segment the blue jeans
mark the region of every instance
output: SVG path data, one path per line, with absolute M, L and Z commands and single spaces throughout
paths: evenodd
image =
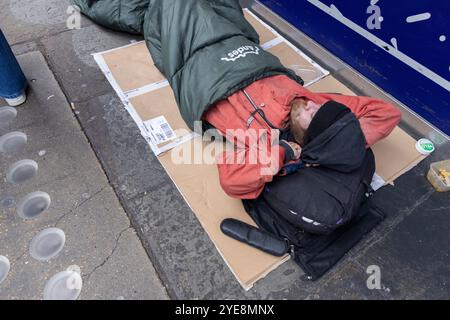
M 0 31 L 0 97 L 11 99 L 20 96 L 25 89 L 27 85 L 27 81 L 8 43 L 1 30 Z

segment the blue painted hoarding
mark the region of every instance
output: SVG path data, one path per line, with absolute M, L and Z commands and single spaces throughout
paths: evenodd
M 266 0 L 259 0 L 265 5 L 372 81 L 385 91 L 390 94 L 445 133 L 450 137 L 450 1 L 444 0 L 425 1 L 421 0 Z

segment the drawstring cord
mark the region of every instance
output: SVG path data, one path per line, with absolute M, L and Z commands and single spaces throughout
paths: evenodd
M 267 118 L 263 110 L 257 106 L 253 99 L 251 97 L 246 91 L 247 90 L 243 90 L 243 92 L 246 97 L 252 106 L 255 110 L 250 114 L 250 116 L 247 121 L 247 128 L 249 128 L 251 124 L 255 119 L 256 114 L 258 114 L 267 124 L 270 127 L 275 130 L 279 130 L 279 128 L 278 128 L 271 123 Z

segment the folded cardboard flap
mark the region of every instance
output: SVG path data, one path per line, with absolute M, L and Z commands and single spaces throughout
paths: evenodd
M 202 161 L 204 148 L 211 145 L 198 137 L 183 142 L 163 153 L 158 153 L 158 158 L 173 181 L 241 285 L 248 290 L 257 281 L 289 259 L 287 255 L 281 258 L 275 257 L 241 243 L 226 236 L 220 230 L 220 222 L 227 218 L 233 218 L 255 225 L 245 211 L 240 200 L 233 199 L 226 195 L 220 185 L 217 168 L 213 161 L 209 162 Z M 154 65 L 144 42 L 128 46 L 96 55 L 96 60 L 134 118 L 146 139 L 155 142 L 156 137 L 152 138 L 147 123 L 162 117 L 176 132 L 176 137 L 189 135 L 190 130 L 181 117 L 172 90 L 166 83 L 160 83 L 164 78 Z M 386 181 L 391 181 L 424 158 L 418 154 L 414 147 L 415 141 L 398 127 L 389 137 L 374 147 L 377 160 L 377 167 L 380 174 Z M 274 41 L 268 50 L 277 56 L 287 66 L 298 66 L 296 72 L 313 84 L 308 88 L 314 91 L 355 95 L 352 91 L 331 76 L 322 78 L 328 73 L 282 39 L 280 42 Z M 246 16 L 260 34 L 263 42 L 279 39 L 279 35 L 273 32 L 250 12 L 245 10 Z
M 315 82 L 324 76 L 323 72 L 316 67 L 309 61 L 301 55 L 293 48 L 285 42 L 282 42 L 266 50 L 274 55 L 278 57 L 283 65 L 288 68 L 292 70 L 299 76 L 304 80 L 305 86 Z

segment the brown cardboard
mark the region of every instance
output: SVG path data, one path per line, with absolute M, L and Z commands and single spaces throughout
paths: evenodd
M 388 183 L 393 184 L 396 179 L 413 168 L 426 158 L 427 156 L 420 154 L 415 147 L 416 141 L 403 130 L 397 127 L 387 138 L 379 142 L 372 147 L 376 160 L 376 169 L 378 174 Z
M 319 81 L 307 87 L 310 91 L 321 93 L 328 93 L 341 94 L 349 96 L 356 96 L 356 94 L 351 90 L 332 76 L 327 76 Z
M 307 83 L 316 79 L 323 75 L 321 71 L 314 67 L 313 64 L 300 55 L 290 46 L 287 43 L 283 42 L 273 47 L 268 49 L 267 51 L 278 57 L 283 65 L 288 68 L 291 69 Z
M 227 218 L 234 218 L 255 225 L 244 209 L 241 201 L 230 197 L 225 194 L 219 183 L 218 171 L 215 164 L 192 164 L 202 157 L 202 151 L 210 144 L 197 138 L 162 155 L 159 159 L 164 167 L 195 214 L 199 221 L 238 280 L 245 289 L 251 288 L 255 282 L 277 267 L 289 258 L 287 255 L 281 259 L 264 253 L 230 238 L 224 235 L 220 229 L 220 222 Z M 178 164 L 171 159 L 174 154 L 178 156 L 184 154 L 183 150 L 190 150 L 191 155 L 187 157 L 189 164 Z
M 173 91 L 169 85 L 165 87 L 128 99 L 140 117 L 144 122 L 150 120 L 159 116 L 164 115 L 174 130 L 181 129 L 190 130 L 182 118 L 174 96 Z
M 287 260 L 288 256 L 281 258 L 274 257 L 224 236 L 220 230 L 220 222 L 226 218 L 234 218 L 253 224 L 243 207 L 241 201 L 228 197 L 221 188 L 216 164 L 199 161 L 201 152 L 199 146 L 211 146 L 207 142 L 203 142 L 199 137 L 158 156 L 158 158 L 186 201 L 190 206 L 201 224 L 237 279 L 245 289 L 249 289 L 253 284 Z M 154 65 L 146 50 L 145 44 L 141 43 L 102 54 L 103 58 L 123 92 L 150 85 L 164 79 Z M 419 162 L 423 157 L 418 155 L 414 147 L 415 141 L 402 130 L 398 128 L 389 137 L 374 147 L 377 159 L 377 168 L 385 180 L 391 181 Z M 170 87 L 166 86 L 152 91 L 137 91 L 128 101 L 142 122 L 164 115 L 173 129 L 188 129 L 180 114 Z M 299 65 L 312 66 L 309 62 L 297 54 L 289 45 L 283 43 L 273 47 L 269 50 L 280 58 L 285 65 Z M 313 91 L 355 95 L 349 89 L 330 76 L 308 87 Z M 189 150 L 190 163 L 177 163 L 174 159 Z M 266 30 L 257 27 L 263 38 L 266 42 L 270 37 Z M 250 16 L 251 23 L 255 25 L 259 22 Z
M 126 92 L 166 79 L 155 67 L 151 56 L 144 41 L 139 43 L 117 50 L 106 52 L 103 57 L 117 83 L 124 93 Z
M 267 28 L 250 13 L 248 11 L 244 11 L 245 16 L 248 22 L 252 25 L 259 35 L 260 37 L 260 44 L 264 44 L 270 41 L 275 39 L 277 36 Z

